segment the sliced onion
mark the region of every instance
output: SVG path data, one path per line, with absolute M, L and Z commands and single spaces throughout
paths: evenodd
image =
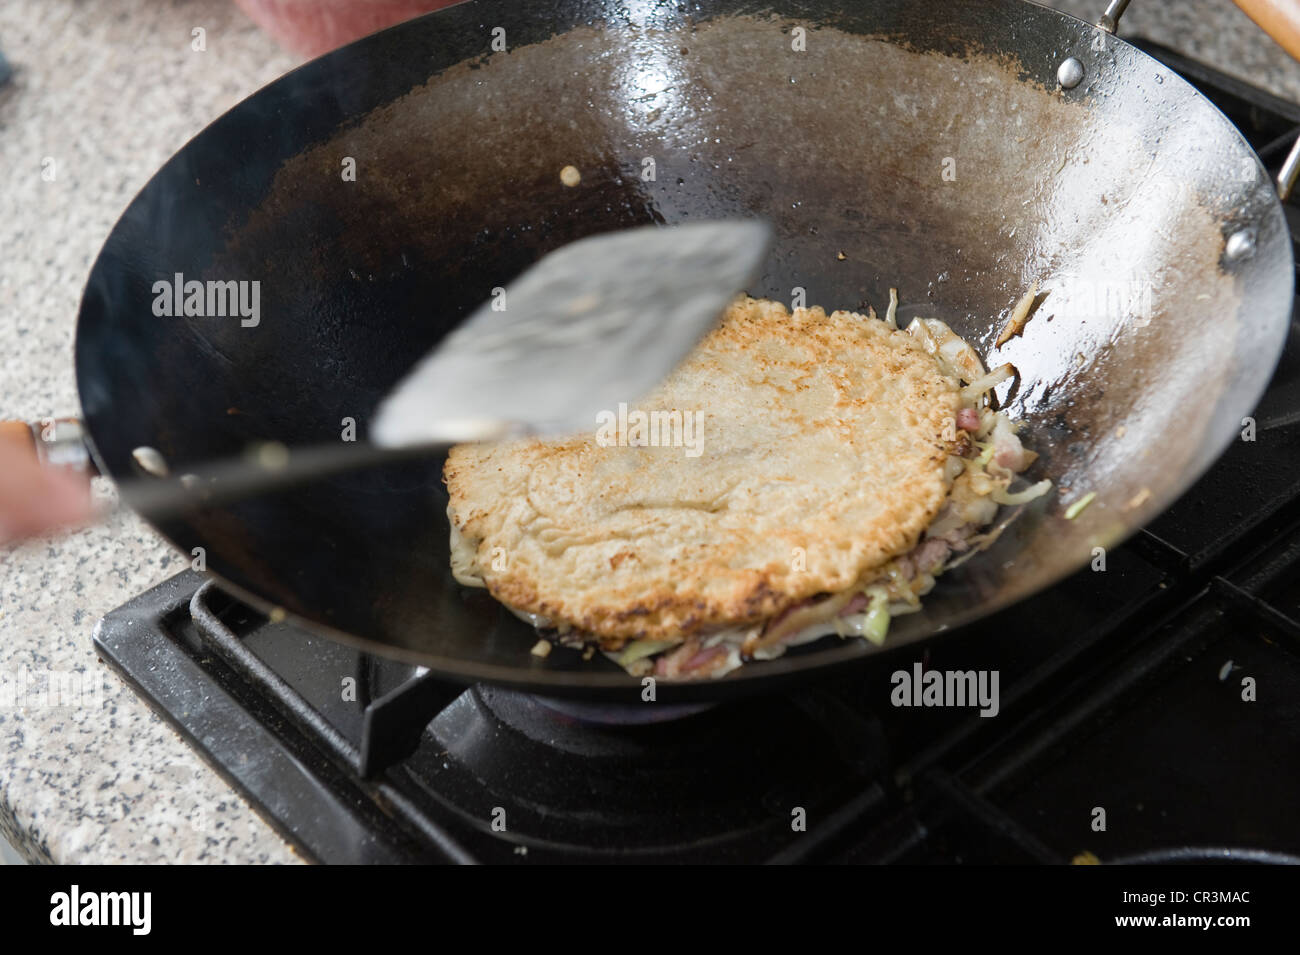
M 925 322 L 916 317 L 906 328 L 906 333 L 917 340 L 924 351 L 931 356 L 936 355 L 938 351 L 938 346 Z
M 1005 363 L 997 368 L 962 388 L 961 396 L 963 401 L 971 402 L 999 384 L 1013 377 L 1017 373 L 1013 364 Z
M 507 609 L 515 616 L 539 630 L 554 629 L 554 621 L 550 618 L 546 616 L 525 611 L 521 611 L 507 605 Z
M 918 599 L 916 603 L 898 602 L 891 602 L 887 608 L 891 618 L 903 615 L 919 612 L 923 609 L 922 605 Z
M 1019 492 L 1012 493 L 999 486 L 994 489 L 989 496 L 1000 505 L 1014 506 L 1027 503 L 1047 493 L 1053 485 L 1051 479 L 1045 479 Z
M 917 318 L 912 321 L 906 329 L 907 333 L 916 339 L 926 353 L 936 358 L 945 373 L 968 382 L 978 380 L 986 376 L 983 363 L 974 349 L 942 320 Z
M 790 638 L 812 627 L 827 624 L 837 616 L 856 594 L 850 589 L 819 600 L 810 602 L 787 611 L 772 621 L 760 637 L 745 642 L 744 653 L 752 655 L 759 650 L 790 642 Z

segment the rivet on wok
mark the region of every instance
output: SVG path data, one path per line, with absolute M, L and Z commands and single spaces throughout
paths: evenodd
M 1083 65 L 1077 58 L 1071 57 L 1062 62 L 1058 68 L 1057 76 L 1060 86 L 1065 89 L 1073 89 L 1083 80 L 1085 73 Z
M 139 446 L 132 451 L 132 458 L 142 471 L 154 477 L 166 477 L 170 471 L 163 456 L 157 449 L 147 446 Z
M 1225 257 L 1227 261 L 1234 262 L 1249 258 L 1255 252 L 1256 242 L 1253 230 L 1243 229 L 1232 234 L 1227 241 L 1225 251 Z

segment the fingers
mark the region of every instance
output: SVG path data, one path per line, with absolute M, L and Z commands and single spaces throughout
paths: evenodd
M 85 478 L 54 468 L 42 466 L 27 449 L 7 442 L 0 442 L 0 546 L 17 540 L 85 522 L 93 516 L 89 482 Z

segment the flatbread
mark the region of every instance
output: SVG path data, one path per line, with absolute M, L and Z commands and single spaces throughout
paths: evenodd
M 743 297 L 655 393 L 631 404 L 626 429 L 618 425 L 569 439 L 457 446 L 449 455 L 444 475 L 449 490 L 453 570 L 462 582 L 482 585 L 513 610 L 579 629 L 614 647 L 627 639 L 651 638 L 674 642 L 721 628 L 760 622 L 814 595 L 845 590 L 892 558 L 911 549 L 943 504 L 950 488 L 944 466 L 952 447 L 960 385 L 908 336 L 879 320 L 848 312 L 797 308 L 792 315 L 779 303 Z M 682 422 L 699 422 L 698 434 L 677 428 L 678 444 L 665 443 L 673 432 L 638 434 L 632 413 L 680 411 Z M 630 439 L 662 443 L 625 447 Z

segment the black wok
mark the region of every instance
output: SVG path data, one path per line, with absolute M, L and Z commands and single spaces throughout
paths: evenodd
M 994 549 L 944 577 L 921 613 L 895 620 L 892 647 L 980 618 L 1080 568 L 1169 505 L 1235 437 L 1265 386 L 1283 343 L 1292 302 L 1292 256 L 1281 209 L 1264 169 L 1235 129 L 1202 97 L 1156 62 L 1094 26 L 1020 0 L 974 0 L 958 4 L 704 0 L 694 5 L 563 0 L 545 6 L 474 0 L 372 36 L 291 72 L 217 120 L 169 161 L 125 211 L 92 270 L 77 323 L 76 374 L 92 452 L 103 473 L 133 478 L 133 448 L 157 447 L 177 471 L 268 438 L 299 445 L 338 439 L 350 417 L 362 433 L 380 397 L 456 322 L 546 251 L 590 233 L 648 223 L 741 215 L 772 221 L 777 241 L 752 294 L 834 308 L 883 308 L 891 285 L 901 290 L 900 318 L 940 316 L 987 354 L 1013 304 L 1035 280 L 1049 293 L 1025 332 L 989 362 L 1013 361 L 1021 377 L 999 391 L 1043 456 L 1030 477 L 1051 476 L 1059 491 L 1023 511 Z M 557 650 L 544 660 L 528 655 L 536 636 L 486 595 L 451 581 L 441 460 L 423 460 L 347 476 L 161 525 L 161 532 L 237 592 L 330 635 L 420 663 L 453 679 L 495 682 L 557 695 L 633 698 L 640 685 L 608 663 Z M 830 639 L 809 652 L 747 667 L 719 682 L 660 688 L 660 699 L 708 699 L 818 672 L 874 652 L 867 642 Z M 260 281 L 260 319 L 155 316 L 153 284 L 179 273 L 186 279 Z M 1063 89 L 1057 71 L 1072 56 L 1083 66 L 1081 83 Z M 1095 491 L 1093 503 L 1073 521 L 1063 516 L 1068 503 Z M 566 188 L 558 173 L 572 164 L 582 184 Z M 507 52 L 492 52 L 493 28 L 504 27 Z

